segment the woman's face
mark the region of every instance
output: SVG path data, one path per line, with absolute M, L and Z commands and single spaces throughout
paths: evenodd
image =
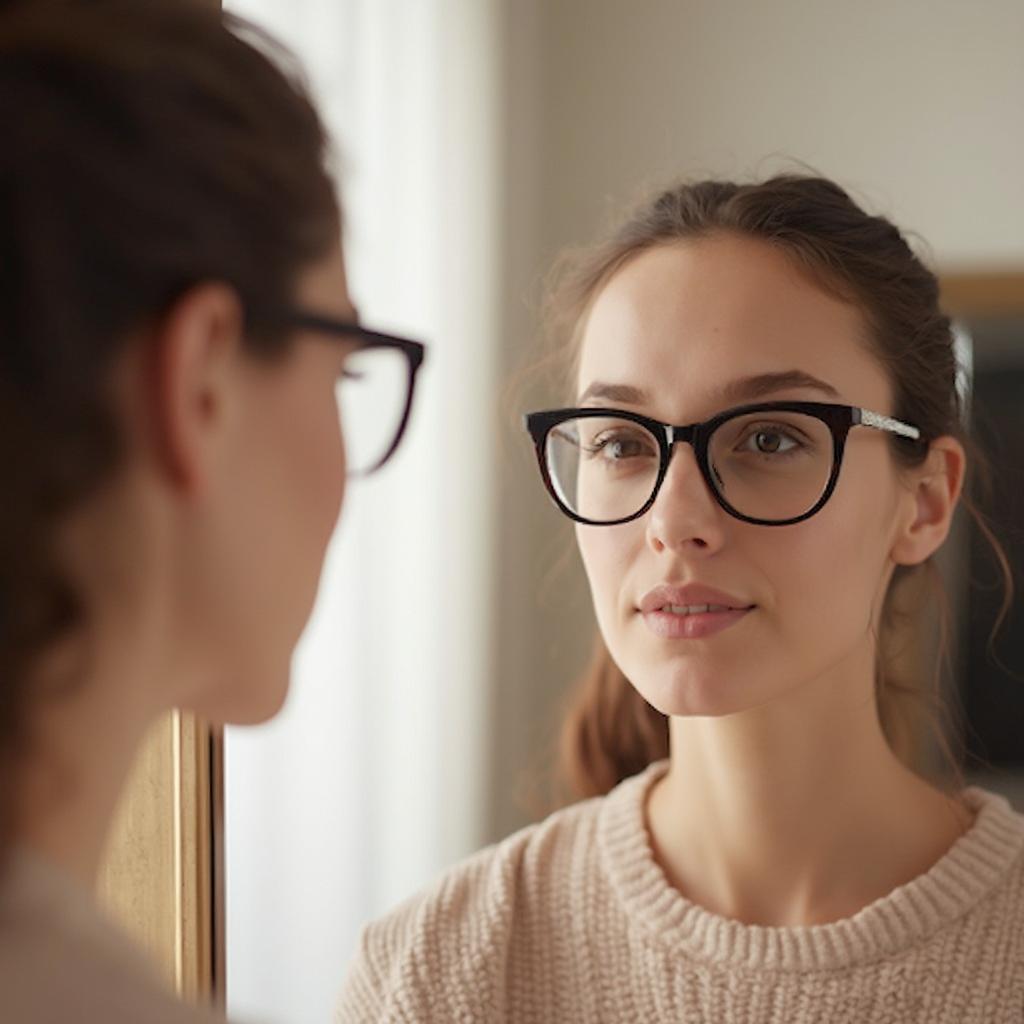
M 223 469 L 206 497 L 195 566 L 183 591 L 196 596 L 191 630 L 203 659 L 189 706 L 214 720 L 241 723 L 265 720 L 279 710 L 288 690 L 291 656 L 312 608 L 328 543 L 338 519 L 345 488 L 346 462 L 335 386 L 353 344 L 342 338 L 300 332 L 283 360 L 264 361 L 243 354 L 235 410 L 236 423 L 223 460 Z M 349 321 L 354 319 L 341 256 L 337 251 L 301 277 L 295 304 L 302 308 Z
M 874 631 L 893 564 L 891 553 L 897 532 L 914 518 L 915 499 L 898 474 L 884 433 L 856 427 L 850 433 L 836 490 L 825 508 L 805 522 L 783 527 L 752 526 L 727 515 L 707 489 L 689 444 L 677 444 L 656 503 L 642 518 L 617 526 L 577 526 L 577 537 L 602 634 L 616 663 L 650 703 L 666 714 L 716 716 L 760 706 L 822 679 L 873 679 Z M 578 381 L 580 404 L 630 409 L 673 424 L 690 424 L 745 402 L 782 399 L 837 402 L 892 415 L 892 387 L 869 347 L 862 313 L 822 291 L 769 244 L 722 234 L 645 252 L 620 269 L 598 295 L 584 324 Z M 709 588 L 723 596 L 718 603 L 699 593 L 686 604 L 727 604 L 738 612 L 699 614 L 687 624 L 680 615 L 642 612 L 644 600 L 657 586 Z M 771 376 L 786 374 L 791 380 L 771 382 Z

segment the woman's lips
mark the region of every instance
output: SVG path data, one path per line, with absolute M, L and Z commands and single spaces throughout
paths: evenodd
M 700 639 L 710 637 L 727 629 L 742 619 L 757 606 L 743 598 L 696 581 L 683 584 L 663 583 L 645 594 L 637 609 L 648 628 L 657 636 L 668 639 Z
M 751 612 L 754 607 L 737 608 L 704 605 L 695 607 L 691 606 L 684 610 L 677 607 L 669 607 L 641 612 L 646 627 L 658 637 L 666 639 L 701 639 L 713 636 L 729 628 Z

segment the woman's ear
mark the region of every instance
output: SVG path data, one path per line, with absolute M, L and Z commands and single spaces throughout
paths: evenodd
M 928 455 L 923 463 L 909 473 L 909 486 L 913 503 L 905 523 L 896 537 L 892 551 L 892 560 L 899 565 L 916 565 L 922 563 L 938 549 L 946 539 L 963 485 L 966 466 L 966 456 L 962 443 L 950 436 L 942 436 L 931 442 Z
M 201 490 L 215 460 L 215 447 L 223 428 L 235 360 L 241 347 L 244 318 L 240 299 L 234 289 L 218 281 L 196 285 L 178 299 L 155 327 L 152 372 L 152 418 L 163 473 L 178 487 L 192 493 Z

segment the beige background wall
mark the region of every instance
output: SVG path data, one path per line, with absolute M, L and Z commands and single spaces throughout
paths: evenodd
M 757 177 L 795 159 L 837 179 L 863 201 L 925 239 L 940 270 L 1024 266 L 1024 4 L 1020 0 L 847 2 L 839 0 L 703 0 L 507 0 L 502 41 L 504 208 L 503 266 L 505 372 L 512 375 L 531 348 L 539 278 L 558 248 L 591 238 L 612 213 L 648 186 L 679 174 Z M 503 431 L 497 595 L 495 692 L 492 701 L 490 835 L 503 835 L 531 816 L 521 803 L 525 772 L 538 765 L 562 693 L 588 649 L 592 623 L 580 572 L 573 557 L 559 573 L 551 565 L 571 549 L 571 533 L 546 504 L 525 442 L 511 425 Z

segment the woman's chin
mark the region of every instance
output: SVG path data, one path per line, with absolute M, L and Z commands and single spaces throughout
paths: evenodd
M 265 672 L 257 676 L 250 674 L 225 682 L 222 686 L 208 689 L 181 708 L 197 715 L 213 726 L 247 726 L 264 724 L 278 714 L 284 705 L 290 689 L 290 672 L 285 672 L 271 676 Z
M 743 700 L 733 684 L 720 675 L 689 669 L 666 670 L 665 666 L 659 666 L 658 670 L 647 674 L 643 685 L 634 684 L 642 697 L 663 715 L 683 717 L 720 717 L 744 710 L 754 702 L 749 699 Z M 639 673 L 632 679 L 643 678 L 643 674 Z

